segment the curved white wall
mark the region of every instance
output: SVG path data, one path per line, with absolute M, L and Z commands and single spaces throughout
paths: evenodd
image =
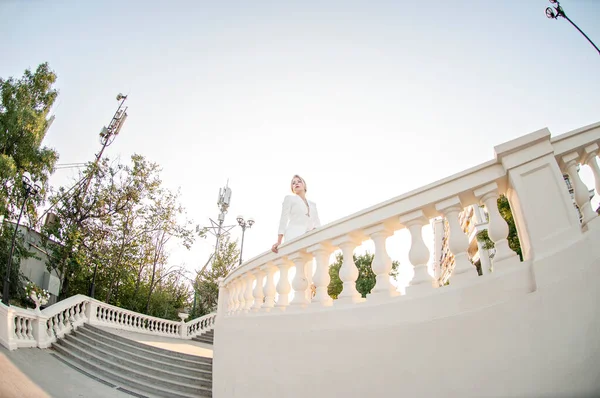
M 337 307 L 317 312 L 266 314 L 221 317 L 216 324 L 214 355 L 214 394 L 215 398 L 236 397 L 303 397 L 431 397 L 436 395 L 446 397 L 571 397 L 600 396 L 600 291 L 598 287 L 600 264 L 599 232 L 589 231 L 575 244 L 555 255 L 532 264 L 526 263 L 452 286 L 433 290 L 429 296 L 413 298 L 408 295 L 379 305 L 370 302 L 345 309 Z

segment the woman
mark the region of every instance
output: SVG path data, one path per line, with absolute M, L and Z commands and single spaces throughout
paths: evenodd
M 291 190 L 296 195 L 290 195 L 286 196 L 283 202 L 277 241 L 272 247 L 273 252 L 278 253 L 278 248 L 281 244 L 284 237 L 286 242 L 291 240 L 313 229 L 321 226 L 315 202 L 306 200 L 306 183 L 303 178 L 298 175 L 294 175 L 291 184 Z

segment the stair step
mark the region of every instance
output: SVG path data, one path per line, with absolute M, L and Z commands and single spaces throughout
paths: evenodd
M 168 371 L 195 377 L 205 377 L 205 374 L 212 372 L 212 365 L 207 363 L 197 364 L 199 363 L 185 363 L 181 361 L 174 361 L 170 362 L 156 359 L 146 355 L 141 351 L 128 349 L 124 350 L 117 344 L 113 344 L 109 342 L 95 338 L 98 337 L 92 333 L 88 333 L 81 329 L 79 329 L 71 334 L 72 336 L 86 343 L 94 346 L 98 349 L 110 353 L 115 356 L 133 361 L 137 363 Z
M 121 342 L 126 344 L 146 351 L 150 351 L 170 357 L 177 357 L 187 361 L 212 363 L 212 358 L 201 357 L 197 356 L 173 351 L 157 347 L 152 346 L 133 340 L 121 336 L 85 323 L 84 328 L 92 331 L 96 333 L 110 338 L 111 340 Z M 186 340 L 178 340 L 182 342 Z
M 212 365 L 212 358 L 202 357 L 179 353 L 154 347 L 140 343 L 94 328 L 89 327 L 86 325 L 76 331 L 85 334 L 96 340 L 98 340 L 121 350 L 135 354 L 144 356 L 158 361 L 181 366 L 186 366 L 190 367 L 195 365 L 201 368 L 201 365 Z
M 160 387 L 166 390 L 172 390 L 192 394 L 197 394 L 203 391 L 212 389 L 212 386 L 191 385 L 186 383 L 179 382 L 162 377 L 149 375 L 134 369 L 128 369 L 108 359 L 89 352 L 73 343 L 62 338 L 54 347 L 57 350 L 62 350 L 63 353 L 66 352 L 86 363 L 101 367 L 103 369 L 114 374 L 125 375 L 140 382 L 151 384 L 156 387 Z
M 54 353 L 50 354 L 62 362 L 93 379 L 123 392 L 139 398 L 183 398 L 212 397 L 212 391 L 202 392 L 200 395 L 196 394 L 189 394 L 176 391 L 168 390 L 146 384 L 140 381 L 132 379 L 122 374 L 117 374 L 107 371 L 100 366 L 83 361 L 67 352 L 53 349 Z
M 194 369 L 182 368 L 170 370 L 165 368 L 158 362 L 133 359 L 129 356 L 120 356 L 117 350 L 111 350 L 110 347 L 102 347 L 95 345 L 93 341 L 86 340 L 81 334 L 74 334 L 66 336 L 65 340 L 85 352 L 93 354 L 125 369 L 133 369 L 144 374 L 192 385 L 198 385 L 206 387 L 212 387 L 212 374 L 209 372 L 199 372 Z
M 213 344 L 213 339 L 211 338 L 199 337 L 195 337 L 192 339 L 193 341 L 204 342 L 209 344 Z

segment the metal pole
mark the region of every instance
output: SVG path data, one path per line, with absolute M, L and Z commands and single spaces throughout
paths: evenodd
M 556 20 L 560 17 L 562 17 L 571 23 L 571 25 L 575 27 L 588 41 L 598 52 L 600 55 L 600 50 L 584 32 L 567 16 L 563 9 L 558 0 L 550 0 L 550 3 L 555 4 L 554 10 L 550 7 L 546 8 L 545 12 L 547 17 L 550 19 L 554 19 Z
M 562 16 L 574 26 L 588 41 L 598 52 L 600 55 L 600 50 L 585 33 L 569 18 L 568 18 L 564 12 Z
M 245 232 L 246 227 L 244 226 L 242 226 L 242 232 L 243 230 L 242 237 L 240 252 L 240 256 L 239 265 L 241 265 L 243 260 L 242 259 L 243 252 L 243 248 Z
M 4 280 L 3 292 L 3 296 L 2 301 L 5 305 L 10 306 L 10 288 L 10 276 L 13 256 L 16 238 L 21 217 L 23 213 L 29 193 L 29 189 L 26 189 L 24 198 L 17 221 L 12 239 L 11 247 L 9 255 L 7 267 Z

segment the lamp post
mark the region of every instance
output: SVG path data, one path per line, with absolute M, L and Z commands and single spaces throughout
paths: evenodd
M 567 16 L 560 4 L 558 0 L 549 0 L 551 4 L 556 5 L 553 7 L 547 7 L 545 11 L 546 15 L 549 19 L 557 19 L 561 17 L 565 19 L 573 25 L 590 43 L 598 52 L 600 55 L 600 50 L 582 30 Z
M 22 174 L 22 182 L 25 193 L 22 204 L 13 235 L 9 254 L 7 266 L 4 278 L 3 293 L 2 301 L 5 305 L 10 306 L 10 276 L 15 243 L 19 225 L 27 200 L 30 195 L 37 195 L 41 188 L 38 184 L 34 184 L 28 171 Z
M 239 225 L 242 229 L 242 238 L 240 252 L 240 256 L 239 265 L 241 265 L 243 260 L 242 257 L 245 232 L 246 228 L 250 229 L 255 222 L 254 219 L 250 218 L 248 220 L 244 220 L 243 216 L 238 216 L 236 219 Z
M 98 264 L 98 258 L 94 258 L 94 269 L 93 276 L 91 284 L 89 291 L 89 297 L 94 298 L 95 298 L 95 285 L 97 272 Z M 105 239 L 108 234 L 108 231 L 103 231 L 102 236 L 101 243 Z

